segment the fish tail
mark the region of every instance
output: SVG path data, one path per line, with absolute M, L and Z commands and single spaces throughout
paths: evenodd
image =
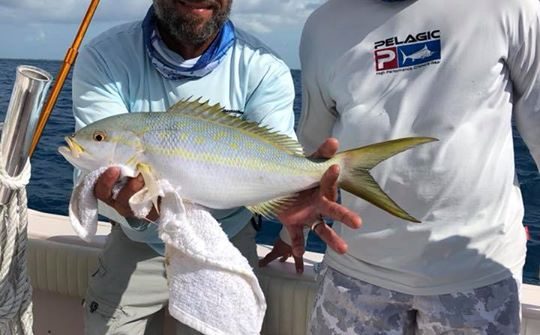
M 343 189 L 400 218 L 413 222 L 420 222 L 419 220 L 410 215 L 395 203 L 380 187 L 368 171 L 382 161 L 388 158 L 418 145 L 438 140 L 437 139 L 428 137 L 410 137 L 387 141 L 378 143 L 342 152 L 336 155 L 335 160 L 341 162 L 342 173 L 340 175 L 340 179 L 339 186 Z

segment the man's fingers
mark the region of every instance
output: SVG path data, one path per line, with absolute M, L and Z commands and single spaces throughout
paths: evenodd
M 96 198 L 109 204 L 112 199 L 112 190 L 114 185 L 117 181 L 120 175 L 120 169 L 116 167 L 111 167 L 106 170 L 98 179 L 95 186 L 94 190 L 94 194 Z
M 325 224 L 319 224 L 314 230 L 321 239 L 331 248 L 339 254 L 343 254 L 347 251 L 348 247 L 345 241 L 329 226 Z
M 319 211 L 324 216 L 343 223 L 352 228 L 359 228 L 362 222 L 358 214 L 348 209 L 335 201 L 337 197 L 337 186 L 340 169 L 338 165 L 332 165 L 324 174 L 321 180 L 320 191 L 324 196 L 320 201 Z
M 129 199 L 136 193 L 141 190 L 144 186 L 144 180 L 141 175 L 138 175 L 138 176 L 134 178 L 130 178 L 127 182 L 118 193 L 116 200 L 126 205 L 129 203 Z
M 315 158 L 330 158 L 334 156 L 337 151 L 339 146 L 339 141 L 335 138 L 328 138 L 323 143 L 317 150 L 316 152 L 311 155 L 310 156 L 310 157 Z
M 296 272 L 300 274 L 301 272 L 302 274 L 304 270 L 304 266 L 303 257 L 301 257 L 293 256 L 294 261 L 295 265 Z
M 304 241 L 303 226 L 291 226 L 287 225 L 286 227 L 288 232 L 291 239 L 292 255 L 297 257 L 301 257 L 303 255 L 304 251 Z
M 319 192 L 327 198 L 335 201 L 337 197 L 338 180 L 340 171 L 339 165 L 335 164 L 326 170 L 321 179 L 320 186 L 320 190 Z
M 283 263 L 287 261 L 287 259 L 292 255 L 290 254 L 282 255 L 281 256 L 279 252 L 277 252 L 273 250 L 258 262 L 259 267 L 264 267 L 278 258 L 279 258 L 279 262 Z M 294 261 L 295 265 L 295 269 L 297 273 L 303 273 L 304 268 L 303 259 L 302 257 L 297 257 L 293 256 Z
M 275 253 L 273 250 L 269 253 L 263 258 L 258 262 L 259 267 L 264 267 L 279 257 L 279 255 L 276 251 Z
M 332 220 L 341 222 L 351 228 L 356 229 L 361 227 L 362 221 L 360 217 L 356 212 L 352 211 L 341 205 L 335 202 L 329 201 L 325 201 L 323 205 L 320 208 L 320 213 L 325 217 L 332 219 Z
M 130 179 L 126 186 L 127 189 L 132 192 L 135 193 L 142 189 L 145 186 L 144 179 L 140 173 L 137 177 Z

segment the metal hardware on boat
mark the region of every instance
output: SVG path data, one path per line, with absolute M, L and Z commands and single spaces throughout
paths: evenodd
M 19 175 L 22 171 L 28 160 L 32 140 L 47 91 L 52 80 L 52 76 L 46 71 L 36 67 L 25 65 L 21 65 L 17 67 L 15 80 L 1 135 L 0 145 L 0 149 L 3 159 L 2 163 L 6 172 L 12 177 Z M 0 184 L 0 204 L 7 204 L 11 196 L 12 190 Z

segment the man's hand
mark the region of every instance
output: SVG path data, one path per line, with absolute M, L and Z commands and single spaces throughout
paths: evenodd
M 296 273 L 302 273 L 304 269 L 303 259 L 302 256 L 296 256 L 292 255 L 292 248 L 291 246 L 278 237 L 274 244 L 272 251 L 266 255 L 263 259 L 259 260 L 258 267 L 264 267 L 274 260 L 278 258 L 280 262 L 285 262 L 290 256 L 294 256 L 293 257 L 295 263 Z
M 361 224 L 361 219 L 356 213 L 336 203 L 337 197 L 337 183 L 339 175 L 339 165 L 333 165 L 324 174 L 318 187 L 300 192 L 298 197 L 292 204 L 279 214 L 278 218 L 287 229 L 292 241 L 292 246 L 288 247 L 280 238 L 274 246 L 272 252 L 262 259 L 259 265 L 264 266 L 276 258 L 282 257 L 283 261 L 291 255 L 295 258 L 297 272 L 304 267 L 297 264 L 302 261 L 302 256 L 304 252 L 304 236 L 303 231 L 306 226 L 314 228 L 314 232 L 331 248 L 337 252 L 342 254 L 347 251 L 347 244 L 332 228 L 325 224 L 314 225 L 325 217 L 342 222 L 352 228 L 359 228 Z M 337 140 L 333 138 L 328 138 L 311 157 L 316 158 L 329 158 L 335 155 L 339 145 Z
M 129 178 L 127 182 L 118 193 L 116 198 L 113 200 L 113 186 L 119 181 L 120 175 L 120 168 L 112 167 L 106 170 L 98 179 L 94 188 L 94 194 L 98 200 L 100 200 L 116 210 L 119 214 L 126 218 L 131 218 L 135 217 L 129 205 L 129 198 L 144 187 L 144 181 L 141 175 L 140 175 L 135 178 Z M 151 221 L 155 221 L 160 217 L 154 206 L 146 218 Z

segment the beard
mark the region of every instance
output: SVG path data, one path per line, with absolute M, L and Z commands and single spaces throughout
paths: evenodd
M 193 45 L 201 45 L 217 34 L 227 20 L 231 10 L 232 0 L 228 1 L 225 7 L 221 7 L 216 1 L 210 0 L 204 2 L 209 3 L 213 11 L 213 16 L 207 22 L 203 23 L 203 19 L 195 15 L 179 13 L 176 10 L 174 4 L 175 0 L 154 0 L 154 5 L 155 13 L 160 24 L 160 27 L 165 29 L 169 34 L 179 41 Z M 204 1 L 189 0 L 192 2 L 202 2 Z

